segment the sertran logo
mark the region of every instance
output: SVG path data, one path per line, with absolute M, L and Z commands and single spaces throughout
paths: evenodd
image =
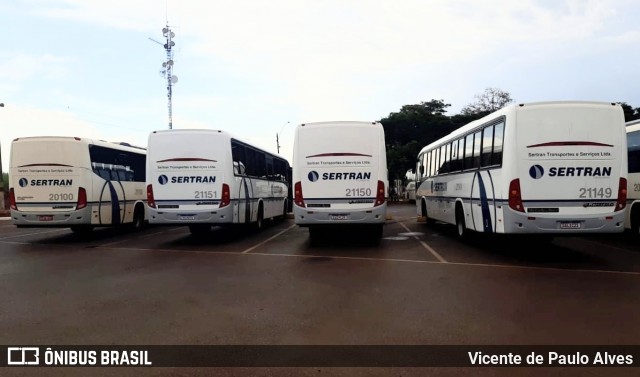
M 534 165 L 530 168 L 529 172 L 530 176 L 534 179 L 541 179 L 544 174 L 544 168 L 540 165 Z
M 19 181 L 19 185 L 22 187 L 26 187 L 28 184 L 28 180 L 25 178 L 21 178 Z
M 162 185 L 163 185 L 167 184 L 169 180 L 167 176 L 165 175 L 160 175 L 158 178 L 158 182 Z
M 308 179 L 312 182 L 316 182 L 319 178 L 319 176 L 318 172 L 314 171 L 310 171 L 308 175 Z

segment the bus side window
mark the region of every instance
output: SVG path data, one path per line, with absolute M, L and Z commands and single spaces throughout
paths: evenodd
M 473 168 L 477 168 L 480 167 L 481 142 L 482 141 L 481 136 L 481 131 L 477 131 L 474 136 L 473 157 Z
M 473 157 L 473 134 L 470 134 L 466 136 L 465 142 L 464 163 L 464 170 L 471 169 L 473 164 L 472 165 Z
M 495 128 L 493 140 L 493 151 L 491 161 L 491 165 L 501 165 L 502 163 L 503 142 L 504 128 L 504 121 L 495 125 Z
M 484 128 L 482 132 L 483 137 L 482 138 L 481 166 L 483 167 L 492 166 L 492 161 L 491 157 L 492 153 L 493 135 L 494 125 L 489 126 Z

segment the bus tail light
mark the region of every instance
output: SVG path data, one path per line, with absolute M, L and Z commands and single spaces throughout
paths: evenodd
M 377 185 L 376 200 L 374 206 L 379 206 L 385 203 L 385 183 L 379 180 Z
M 619 180 L 619 184 L 618 197 L 615 210 L 618 211 L 622 210 L 626 207 L 627 195 L 627 179 L 625 178 L 620 178 Z
M 154 198 L 152 185 L 150 184 L 148 185 L 147 186 L 147 203 L 150 208 L 156 208 L 156 204 Z
M 508 199 L 509 207 L 514 210 L 520 212 L 525 212 L 522 200 L 519 179 L 515 179 L 510 182 L 509 189 L 509 194 Z
M 78 197 L 76 209 L 77 210 L 85 208 L 87 205 L 87 197 L 86 190 L 82 187 L 81 186 L 78 190 Z
M 304 200 L 302 192 L 301 182 L 299 181 L 295 183 L 294 188 L 294 202 L 297 206 L 302 207 L 304 208 L 305 206 Z
M 9 193 L 10 208 L 13 210 L 17 210 L 17 205 L 15 195 L 14 188 L 10 188 Z
M 225 207 L 226 206 L 230 204 L 230 189 L 228 185 L 223 183 L 222 187 L 222 191 L 221 200 L 219 208 Z

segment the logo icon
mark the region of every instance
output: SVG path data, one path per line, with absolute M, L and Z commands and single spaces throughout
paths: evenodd
M 167 184 L 169 180 L 167 176 L 165 175 L 160 175 L 158 178 L 158 182 L 162 185 L 163 185 Z
M 315 171 L 310 171 L 308 175 L 308 179 L 312 182 L 316 182 L 319 178 L 319 174 Z
M 8 347 L 7 352 L 7 365 L 39 365 L 39 347 Z
M 21 178 L 19 181 L 19 185 L 22 187 L 26 187 L 28 184 L 28 180 L 25 178 Z
M 544 169 L 542 166 L 538 165 L 534 165 L 530 168 L 529 172 L 530 176 L 534 179 L 541 179 L 544 174 Z

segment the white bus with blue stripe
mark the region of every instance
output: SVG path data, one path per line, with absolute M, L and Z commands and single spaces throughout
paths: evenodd
M 145 182 L 146 150 L 123 143 L 116 143 L 73 137 L 28 137 L 15 139 L 12 143 L 10 163 L 10 202 L 12 223 L 20 227 L 69 227 L 75 232 L 87 232 L 98 226 L 115 226 L 128 224 L 135 228 L 141 228 L 145 220 Z
M 147 175 L 147 194 L 150 224 L 187 225 L 193 234 L 207 233 L 213 225 L 250 224 L 257 228 L 262 228 L 264 220 L 286 217 L 290 191 L 289 187 L 291 168 L 285 159 L 264 151 L 221 130 L 190 129 L 157 130 L 150 134 L 148 144 Z
M 628 187 L 629 191 L 627 203 L 627 215 L 625 223 L 626 228 L 630 230 L 637 235 L 640 235 L 640 120 L 636 120 L 628 122 L 626 127 L 628 151 Z
M 386 217 L 386 190 L 388 186 L 384 129 L 379 122 L 319 122 L 300 124 L 296 129 L 294 143 L 293 181 L 294 185 L 294 218 L 297 225 L 309 228 L 312 237 L 321 229 L 330 225 L 346 224 L 353 225 L 363 224 L 373 229 L 375 236 L 381 236 Z
M 611 103 L 587 102 L 542 102 L 509 106 L 468 124 L 423 148 L 418 156 L 416 205 L 418 215 L 424 217 L 427 222 L 439 221 L 456 225 L 458 235 L 462 237 L 469 232 L 526 234 L 531 233 L 563 234 L 568 233 L 606 233 L 623 231 L 627 193 L 627 160 L 624 115 L 620 105 Z

